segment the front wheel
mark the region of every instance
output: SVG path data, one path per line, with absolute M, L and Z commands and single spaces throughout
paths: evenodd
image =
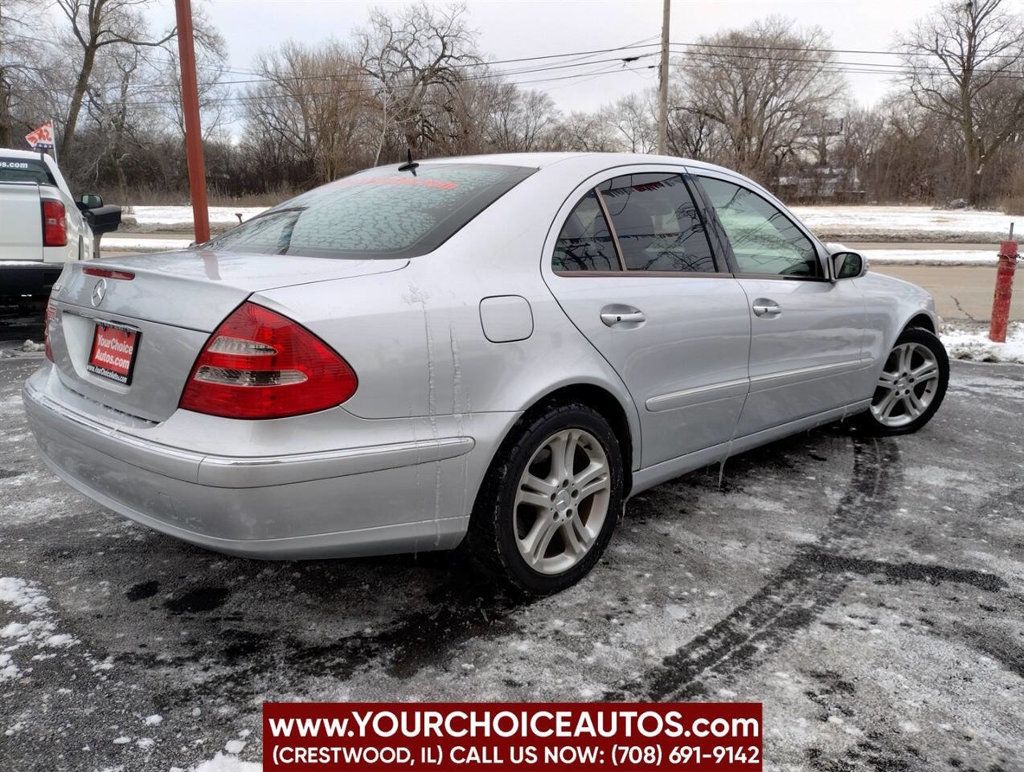
M 477 497 L 466 547 L 480 567 L 520 590 L 536 594 L 548 594 L 572 586 L 592 569 L 608 544 L 622 508 L 623 481 L 622 456 L 616 436 L 606 421 L 592 409 L 582 404 L 553 405 L 515 429 L 494 460 Z
M 874 435 L 896 435 L 916 432 L 929 421 L 942 403 L 949 382 L 949 362 L 947 353 L 941 341 L 931 332 L 918 328 L 909 328 L 901 334 L 888 356 L 878 379 L 870 408 L 861 418 L 861 428 Z

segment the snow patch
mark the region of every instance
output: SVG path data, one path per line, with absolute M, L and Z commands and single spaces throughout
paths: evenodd
M 17 678 L 22 671 L 14 661 L 12 654 L 23 647 L 29 646 L 41 649 L 65 649 L 76 645 L 80 642 L 69 634 L 57 632 L 54 616 L 47 597 L 36 585 L 18 577 L 0 577 L 0 602 L 14 607 L 15 612 L 31 617 L 27 622 L 11 621 L 0 630 L 0 683 Z M 29 658 L 33 660 L 52 658 L 53 654 L 37 653 Z
M 128 216 L 132 217 L 139 226 L 158 226 L 189 225 L 193 223 L 193 212 L 191 206 L 133 206 Z M 269 207 L 221 207 L 208 207 L 209 220 L 212 225 L 238 225 L 238 219 L 235 213 L 241 213 L 244 222 L 266 210 Z M 105 237 L 103 244 L 107 242 Z
M 223 754 L 218 752 L 213 759 L 202 763 L 192 769 L 192 772 L 262 772 L 262 764 L 254 762 L 248 762 L 240 760 L 236 756 Z
M 996 343 L 989 340 L 987 330 L 967 330 L 952 328 L 941 331 L 940 337 L 951 358 L 985 362 L 1003 362 L 1024 364 L 1024 323 L 1015 323 L 1008 331 L 1006 343 Z
M 844 206 L 796 206 L 791 209 L 812 231 L 852 238 L 859 236 L 887 236 L 893 240 L 926 241 L 955 237 L 961 241 L 972 239 L 982 241 L 1007 238 L 1010 221 L 1020 221 L 1021 217 L 994 211 L 964 209 L 960 210 L 937 209 L 926 206 L 894 206 L 848 205 Z
M 168 251 L 188 248 L 193 239 L 185 238 L 135 238 L 124 236 L 113 237 L 109 236 L 103 239 L 102 248 L 104 252 L 117 251 L 138 251 L 142 252 L 149 251 Z
M 886 265 L 988 265 L 995 266 L 998 261 L 998 250 L 994 247 L 990 250 L 922 249 L 863 249 L 859 252 L 866 257 L 870 268 L 871 264 Z

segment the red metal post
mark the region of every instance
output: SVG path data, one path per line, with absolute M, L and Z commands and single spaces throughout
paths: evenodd
M 195 240 L 199 243 L 207 242 L 210 237 L 207 193 L 196 72 L 191 5 L 189 0 L 175 0 L 181 82 L 182 102 L 190 193 L 193 211 Z
M 1012 294 L 1012 284 L 1018 258 L 1018 243 L 1012 240 L 1001 242 L 1001 246 L 998 264 L 989 337 L 994 342 L 1005 342 L 1011 302 Z

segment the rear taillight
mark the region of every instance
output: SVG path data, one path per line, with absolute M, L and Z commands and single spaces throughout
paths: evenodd
M 244 302 L 213 333 L 196 360 L 181 398 L 180 407 L 192 411 L 232 418 L 249 419 L 277 418 L 314 412 L 335 406 L 350 398 L 357 389 L 357 377 L 348 363 L 319 338 L 296 322 L 256 304 Z
M 57 314 L 56 310 L 50 302 L 48 302 L 45 310 L 44 325 L 44 351 L 45 357 L 53 363 L 54 359 L 51 344 L 51 326 L 56 323 L 57 318 Z
M 64 205 L 60 201 L 42 200 L 41 205 L 43 228 L 43 247 L 61 247 L 67 245 L 66 214 Z

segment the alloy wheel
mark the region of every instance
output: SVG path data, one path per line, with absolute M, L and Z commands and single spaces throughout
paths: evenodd
M 582 429 L 570 428 L 555 433 L 542 444 L 528 462 L 518 485 L 514 507 L 514 523 L 516 543 L 525 562 L 537 572 L 550 575 L 561 573 L 573 567 L 588 554 L 600 534 L 608 513 L 611 490 L 611 479 L 607 455 L 597 438 Z
M 929 348 L 919 343 L 910 342 L 897 345 L 890 353 L 878 380 L 870 409 L 876 420 L 884 426 L 891 428 L 901 427 L 911 423 L 927 411 L 938 390 L 940 374 L 939 364 L 935 355 Z

